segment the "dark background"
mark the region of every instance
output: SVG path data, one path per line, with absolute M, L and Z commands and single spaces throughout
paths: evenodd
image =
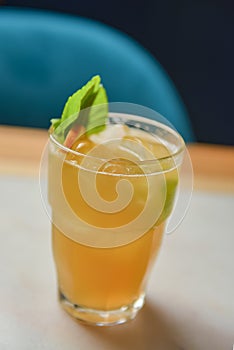
M 5 0 L 0 3 L 7 6 L 23 6 L 46 9 L 70 13 L 98 20 L 117 28 L 132 36 L 153 54 L 166 70 L 174 82 L 184 101 L 190 116 L 197 140 L 202 142 L 234 145 L 234 115 L 233 111 L 234 85 L 234 0 L 146 0 L 141 1 L 123 0 L 88 0 L 84 1 L 74 0 L 41 1 L 35 0 L 22 1 L 18 0 Z

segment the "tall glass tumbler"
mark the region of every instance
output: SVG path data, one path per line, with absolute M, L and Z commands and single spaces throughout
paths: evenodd
M 179 177 L 179 169 L 182 162 L 185 145 L 183 140 L 177 132 L 163 123 L 135 115 L 120 113 L 109 113 L 107 130 L 93 136 L 81 138 L 75 149 L 70 149 L 61 144 L 52 133 L 50 137 L 49 152 L 49 179 L 48 183 L 49 201 L 52 211 L 52 242 L 54 259 L 57 273 L 59 300 L 64 309 L 75 318 L 94 325 L 110 325 L 122 323 L 134 318 L 144 304 L 148 274 L 160 250 L 167 220 L 172 211 Z

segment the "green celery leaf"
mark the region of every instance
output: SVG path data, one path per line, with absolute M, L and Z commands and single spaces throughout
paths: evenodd
M 101 83 L 100 76 L 96 75 L 88 83 L 72 95 L 68 99 L 65 105 L 62 115 L 60 119 L 51 119 L 52 128 L 55 135 L 58 140 L 63 144 L 68 133 L 76 124 L 84 126 L 86 130 L 90 133 L 95 133 L 101 131 L 105 126 L 105 122 L 107 117 L 108 111 L 107 97 L 106 92 Z

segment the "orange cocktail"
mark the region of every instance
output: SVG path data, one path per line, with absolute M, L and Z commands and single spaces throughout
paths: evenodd
M 49 198 L 52 208 L 53 221 L 52 228 L 54 257 L 57 271 L 60 301 L 66 310 L 78 319 L 97 324 L 113 324 L 123 322 L 134 317 L 144 302 L 147 274 L 161 246 L 166 221 L 171 212 L 178 181 L 178 168 L 180 164 L 183 147 L 183 141 L 177 133 L 162 124 L 139 117 L 119 114 L 117 124 L 114 117 L 110 115 L 108 128 L 97 135 L 84 134 L 68 149 L 60 144 L 51 136 L 49 162 Z M 156 136 L 156 131 L 164 131 L 164 140 Z M 151 132 L 145 127 L 147 125 L 151 126 Z M 166 139 L 167 134 L 171 137 Z

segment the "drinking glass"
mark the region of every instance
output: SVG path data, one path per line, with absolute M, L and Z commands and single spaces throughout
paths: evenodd
M 179 177 L 179 169 L 183 160 L 185 146 L 182 137 L 172 128 L 161 121 L 153 120 L 143 116 L 121 112 L 109 112 L 107 123 L 108 127 L 115 125 L 115 133 L 108 136 L 108 132 L 89 136 L 95 146 L 91 146 L 85 138 L 83 144 L 76 149 L 70 149 L 61 144 L 54 134 L 50 134 L 48 164 L 48 199 L 51 207 L 52 231 L 52 246 L 57 275 L 59 300 L 63 308 L 77 320 L 96 325 L 111 325 L 123 323 L 134 318 L 144 304 L 148 277 L 152 266 L 158 255 L 162 242 L 167 221 L 173 209 Z M 122 134 L 127 126 L 127 136 Z

